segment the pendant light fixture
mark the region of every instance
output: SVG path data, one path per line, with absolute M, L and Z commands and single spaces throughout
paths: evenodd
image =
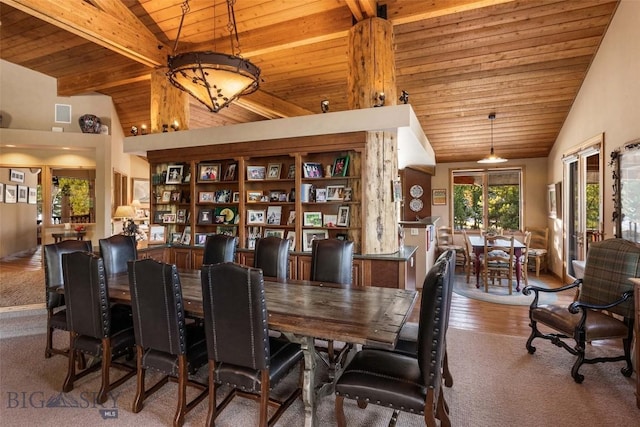
M 487 164 L 498 163 L 502 163 L 508 160 L 500 157 L 499 157 L 494 154 L 493 135 L 493 122 L 496 117 L 495 113 L 490 113 L 488 117 L 491 122 L 491 142 L 490 155 L 476 162 L 478 163 L 483 163 Z
M 260 69 L 249 61 L 241 57 L 236 51 L 240 51 L 233 4 L 236 0 L 226 0 L 229 21 L 228 26 L 231 44 L 231 55 L 209 51 L 197 52 L 189 52 L 176 55 L 176 50 L 185 15 L 189 10 L 188 0 L 182 4 L 182 16 L 175 43 L 173 55 L 169 56 L 168 61 L 169 70 L 167 74 L 171 84 L 188 93 L 203 104 L 212 112 L 217 112 L 241 96 L 249 94 L 257 90 L 259 86 Z

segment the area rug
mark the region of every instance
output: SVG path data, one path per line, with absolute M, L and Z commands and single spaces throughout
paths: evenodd
M 530 305 L 534 297 L 533 293 L 527 296 L 520 291 L 515 291 L 515 283 L 512 291 L 512 295 L 509 295 L 505 280 L 502 281 L 502 286 L 494 285 L 490 285 L 488 292 L 485 292 L 483 283 L 479 289 L 476 285 L 475 277 L 471 277 L 469 283 L 466 283 L 466 278 L 465 274 L 456 274 L 453 291 L 457 294 L 473 299 L 500 304 L 513 305 Z M 545 294 L 541 292 L 539 300 L 540 304 L 547 304 L 555 302 L 558 296 L 554 293 Z M 529 276 L 528 283 L 529 285 L 549 288 L 549 286 L 541 281 Z M 521 289 L 525 286 L 521 281 Z
M 0 307 L 8 307 L 44 303 L 45 299 L 44 268 L 37 270 L 28 270 L 17 272 L 13 271 L 9 272 L 5 271 L 0 271 Z

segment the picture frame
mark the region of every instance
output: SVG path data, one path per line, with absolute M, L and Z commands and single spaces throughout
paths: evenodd
M 181 224 L 187 223 L 186 222 L 187 210 L 185 209 L 178 209 L 176 215 L 176 223 Z
M 179 203 L 181 200 L 182 192 L 180 191 L 172 191 L 171 194 L 171 202 L 174 202 Z
M 323 178 L 323 169 L 321 163 L 311 162 L 304 162 L 303 165 L 303 178 Z
M 332 214 L 326 214 L 324 215 L 323 216 L 323 226 L 326 227 L 334 227 L 337 225 L 337 221 L 338 215 Z
M 270 190 L 269 193 L 269 201 L 272 202 L 277 202 L 286 201 L 287 197 L 286 191 L 284 190 Z
M 230 206 L 224 207 L 217 207 L 214 212 L 214 222 L 220 224 L 233 224 L 237 222 L 238 216 L 238 211 L 236 207 Z
M 9 179 L 11 182 L 24 183 L 25 177 L 25 173 L 21 171 L 14 169 L 10 169 L 9 172 Z
M 165 183 L 168 184 L 179 184 L 182 182 L 184 165 L 168 165 Z
M 169 190 L 164 190 L 162 193 L 161 201 L 159 202 L 164 203 L 169 203 L 171 200 L 171 193 L 173 193 Z
M 227 167 L 223 178 L 223 181 L 233 181 L 237 180 L 236 174 L 237 172 L 237 164 L 235 161 L 234 163 L 230 163 Z
M 548 203 L 547 201 L 548 209 L 548 217 L 553 219 L 558 218 L 558 207 L 561 202 L 561 182 L 556 183 L 548 185 Z
M 264 210 L 257 210 L 247 209 L 247 219 L 246 224 L 265 224 L 266 215 L 266 211 Z
M 352 188 L 350 187 L 346 187 L 344 188 L 343 197 L 343 201 L 352 201 Z
M 322 225 L 322 213 L 320 212 L 304 212 L 303 215 L 303 226 L 308 227 L 321 227 Z
M 229 189 L 223 189 L 215 191 L 215 202 L 218 203 L 230 203 L 231 201 L 231 190 Z
M 280 179 L 282 163 L 269 163 L 267 167 L 267 172 L 266 179 L 273 180 L 275 180 Z
M 132 184 L 132 201 L 137 200 L 143 205 L 147 205 L 147 208 L 150 201 L 150 186 L 149 179 L 131 178 Z
M 277 237 L 283 239 L 284 237 L 284 231 L 286 230 L 280 229 L 271 229 L 265 228 L 263 235 L 265 237 L 272 237 L 270 236 Z
M 248 181 L 257 180 L 264 180 L 266 177 L 266 167 L 264 166 L 247 166 L 247 179 Z
M 174 213 L 167 213 L 163 215 L 163 224 L 172 224 L 176 223 L 176 214 Z
M 191 241 L 191 227 L 187 225 L 183 231 L 181 239 L 180 244 L 185 245 L 190 245 Z
M 291 210 L 289 213 L 289 216 L 287 220 L 287 225 L 295 225 L 296 212 L 295 210 Z
M 164 244 L 166 240 L 165 235 L 166 231 L 166 227 L 162 226 L 157 226 L 155 225 L 150 227 L 149 234 L 149 244 Z
M 172 233 L 171 234 L 171 238 L 170 243 L 173 244 L 180 244 L 182 236 L 182 233 L 180 232 L 174 232 Z
M 312 249 L 312 244 L 313 240 L 319 240 L 328 238 L 328 230 L 323 230 L 303 229 L 302 234 L 303 252 L 310 252 Z
M 198 224 L 203 225 L 208 225 L 213 223 L 213 210 L 209 208 L 203 208 L 199 210 L 198 215 Z
M 4 188 L 4 183 L 0 183 L 0 202 L 4 202 L 5 195 Z
M 327 190 L 326 200 L 329 201 L 343 201 L 344 197 L 344 188 L 346 188 L 342 185 L 330 185 L 332 186 L 327 186 L 326 190 Z
M 17 185 L 6 184 L 5 187 L 5 203 L 11 204 L 12 203 L 17 203 Z
M 216 233 L 222 235 L 231 236 L 235 237 L 237 234 L 237 227 L 231 226 L 218 226 L 216 229 Z
M 433 189 L 432 192 L 432 205 L 446 205 L 447 203 L 447 190 L 445 189 Z
M 208 235 L 208 233 L 195 233 L 194 240 L 194 246 L 204 246 Z
M 232 203 L 239 203 L 240 201 L 240 193 L 236 191 L 232 193 Z
M 294 251 L 295 250 L 296 240 L 296 232 L 293 230 L 288 230 L 286 234 L 286 239 L 289 240 L 289 249 L 290 251 Z
M 327 200 L 327 189 L 325 188 L 316 188 L 315 199 L 315 201 L 319 203 L 326 202 Z
M 338 211 L 336 225 L 340 227 L 348 227 L 349 225 L 349 219 L 350 207 L 348 206 L 339 206 Z
M 396 179 L 392 180 L 392 187 L 393 201 L 396 202 L 401 202 L 402 200 L 402 189 L 401 180 L 399 179 Z
M 214 203 L 215 199 L 215 192 L 211 191 L 202 191 L 198 193 L 198 202 L 201 203 Z
M 282 210 L 282 206 L 268 206 L 267 210 L 266 219 L 266 224 L 271 225 L 280 225 L 281 223 Z
M 213 182 L 220 181 L 220 175 L 221 163 L 200 163 L 198 166 L 198 182 Z
M 17 188 L 17 202 L 20 203 L 27 203 L 28 201 L 28 186 L 18 185 Z
M 156 224 L 163 224 L 163 219 L 165 214 L 171 213 L 171 211 L 165 210 L 156 210 L 154 213 L 154 218 L 153 222 Z
M 289 167 L 288 172 L 287 179 L 295 179 L 295 164 L 291 164 Z
M 347 176 L 348 169 L 349 163 L 349 156 L 347 155 L 342 157 L 337 157 L 334 161 L 332 169 L 332 176 L 337 177 L 342 177 Z
M 256 203 L 261 201 L 263 194 L 264 193 L 260 190 L 247 190 L 246 193 L 246 202 L 249 203 Z

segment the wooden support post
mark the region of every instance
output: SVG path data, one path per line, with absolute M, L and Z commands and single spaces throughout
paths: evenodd
M 163 67 L 154 70 L 151 74 L 151 125 L 150 132 L 154 133 L 163 132 L 163 124 L 167 125 L 167 131 L 172 131 L 171 125 L 176 123 L 181 131 L 188 129 L 190 117 L 189 100 L 189 95 L 170 84 L 166 75 L 167 68 Z

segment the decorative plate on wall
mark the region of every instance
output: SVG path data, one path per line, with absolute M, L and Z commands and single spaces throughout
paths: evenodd
M 415 198 L 421 198 L 424 192 L 422 186 L 421 186 L 417 184 L 410 187 L 410 191 L 409 192 L 411 196 Z
M 422 200 L 418 199 L 412 199 L 410 202 L 409 206 L 412 211 L 417 212 L 421 211 L 422 210 L 424 205 L 423 204 Z

